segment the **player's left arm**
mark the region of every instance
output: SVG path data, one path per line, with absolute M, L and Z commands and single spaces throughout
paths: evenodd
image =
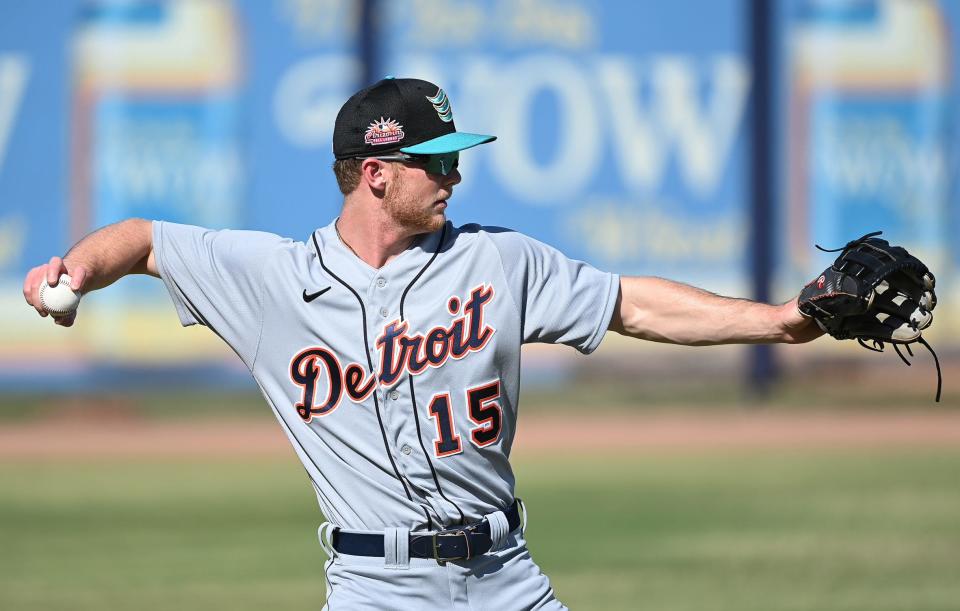
M 621 276 L 620 294 L 609 326 L 610 330 L 629 336 L 653 341 L 696 346 L 738 343 L 802 343 L 811 341 L 822 335 L 823 331 L 811 320 L 800 314 L 794 298 L 781 305 L 770 305 L 743 299 L 724 297 L 689 285 L 654 277 L 633 277 Z

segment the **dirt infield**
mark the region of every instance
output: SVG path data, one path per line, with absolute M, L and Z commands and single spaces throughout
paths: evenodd
M 835 413 L 787 414 L 765 413 L 652 415 L 595 415 L 588 418 L 572 418 L 568 410 L 558 419 L 542 413 L 521 418 L 513 454 L 526 456 L 559 451 L 571 453 L 726 450 L 738 449 L 843 448 L 952 446 L 960 447 L 960 412 L 923 411 L 887 413 Z M 276 423 L 260 421 L 212 422 L 123 422 L 79 423 L 72 421 L 45 420 L 35 422 L 0 424 L 0 460 L 110 459 L 115 458 L 293 457 L 290 446 Z

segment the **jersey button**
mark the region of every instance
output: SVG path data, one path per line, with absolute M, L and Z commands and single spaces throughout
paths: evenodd
M 401 451 L 404 455 L 410 455 L 412 451 L 412 449 L 408 444 L 407 446 L 406 444 L 402 446 Z
M 385 318 L 387 317 L 389 313 L 386 307 L 381 307 L 378 313 L 382 316 L 381 317 Z
M 396 402 L 399 398 L 399 392 L 395 390 L 394 390 L 390 392 L 390 399 Z
M 385 279 L 381 277 L 382 278 L 377 278 L 376 283 L 376 284 L 379 288 L 383 288 L 386 284 L 386 280 Z

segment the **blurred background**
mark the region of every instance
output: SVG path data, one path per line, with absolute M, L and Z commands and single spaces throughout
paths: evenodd
M 0 609 L 191 608 L 301 608 L 323 604 L 322 554 L 311 533 L 321 519 L 307 483 L 239 359 L 205 329 L 181 329 L 161 282 L 135 277 L 84 298 L 77 326 L 67 331 L 35 316 L 20 294 L 24 274 L 96 228 L 132 216 L 211 226 L 267 230 L 301 240 L 337 215 L 341 201 L 330 167 L 333 118 L 351 92 L 387 74 L 432 79 L 450 94 L 458 130 L 498 135 L 497 143 L 471 150 L 460 161 L 464 178 L 448 213 L 454 221 L 513 227 L 607 271 L 669 277 L 724 294 L 785 302 L 834 258 L 812 246 L 837 247 L 874 229 L 923 258 L 937 275 L 940 303 L 927 336 L 944 367 L 944 400 L 935 406 L 936 370 L 925 350 L 908 370 L 898 358 L 827 338 L 806 346 L 681 348 L 608 337 L 591 358 L 551 346 L 527 346 L 516 460 L 519 493 L 532 508 L 530 546 L 563 600 L 575 608 L 746 609 L 955 609 L 960 595 L 960 403 L 952 381 L 960 364 L 958 150 L 960 1 L 952 0 L 445 0 L 62 0 L 0 3 L 0 548 Z

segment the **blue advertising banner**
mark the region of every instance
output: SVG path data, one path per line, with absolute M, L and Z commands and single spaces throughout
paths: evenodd
M 817 268 L 828 263 L 832 257 L 809 250 L 814 242 L 834 248 L 873 230 L 884 230 L 884 237 L 914 250 L 936 270 L 946 270 L 948 244 L 944 221 L 951 207 L 950 189 L 956 178 L 950 167 L 956 141 L 951 132 L 951 100 L 955 100 L 956 51 L 951 48 L 949 15 L 942 10 L 951 3 L 874 0 L 840 3 L 793 0 L 785 11 L 789 46 L 788 186 L 787 231 L 790 238 L 789 262 L 798 270 Z
M 29 371 L 37 361 L 123 366 L 236 361 L 211 333 L 171 333 L 177 319 L 159 283 L 136 277 L 84 298 L 81 324 L 66 334 L 25 307 L 19 289 L 25 273 L 99 226 L 130 216 L 270 231 L 301 240 L 338 213 L 341 200 L 330 166 L 334 117 L 362 79 L 359 2 L 317 0 L 183 0 L 153 1 L 64 0 L 6 3 L 0 19 L 0 287 L 0 309 L 7 320 L 0 355 L 7 377 Z M 396 0 L 374 2 L 373 74 L 422 77 L 438 83 L 449 93 L 458 129 L 498 135 L 497 142 L 465 152 L 461 159 L 462 180 L 447 212 L 456 223 L 478 222 L 515 228 L 606 270 L 671 277 L 719 292 L 746 295 L 748 284 L 749 178 L 747 133 L 753 84 L 747 50 L 749 0 L 677 0 L 669 3 L 586 0 Z M 828 3 L 811 0 L 778 0 L 785 91 L 779 135 L 786 151 L 778 237 L 782 255 L 774 298 L 785 297 L 824 263 L 811 244 L 837 245 L 875 228 L 928 258 L 948 286 L 960 257 L 956 197 L 960 124 L 953 118 L 960 64 L 951 36 L 960 25 L 957 2 L 878 0 Z

